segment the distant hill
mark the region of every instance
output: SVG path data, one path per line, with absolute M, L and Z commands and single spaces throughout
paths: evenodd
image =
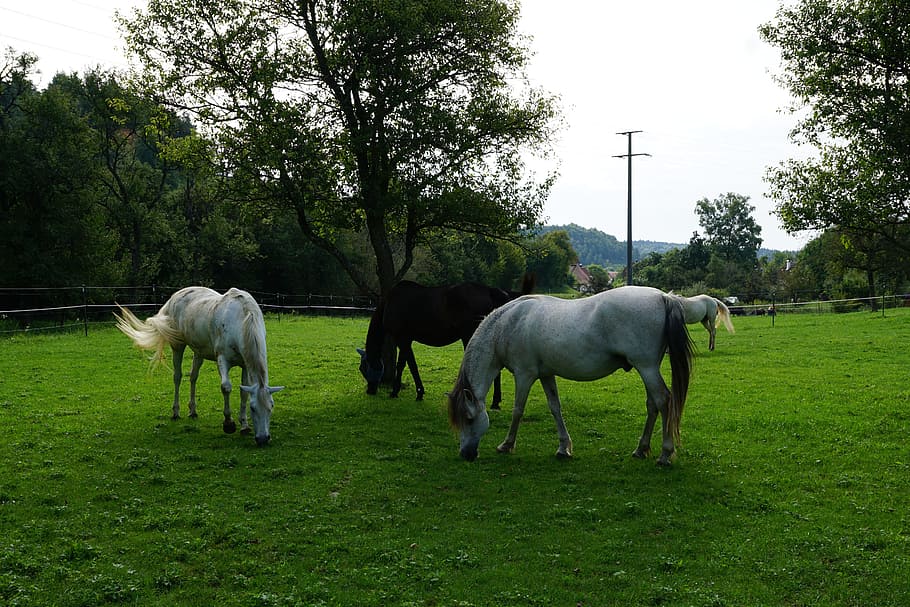
M 568 233 L 570 241 L 578 256 L 581 263 L 587 265 L 595 264 L 610 269 L 617 269 L 625 266 L 627 259 L 626 241 L 618 241 L 615 237 L 595 228 L 586 228 L 573 223 L 566 225 L 551 225 L 542 227 L 538 233 L 543 234 L 558 230 L 562 230 Z M 633 259 L 637 261 L 652 252 L 663 253 L 673 249 L 684 249 L 689 243 L 673 243 L 645 240 L 633 240 Z M 762 248 L 758 252 L 758 258 L 766 257 L 770 259 L 778 251 Z
M 605 268 L 617 268 L 625 266 L 627 259 L 627 247 L 625 241 L 619 241 L 615 237 L 595 228 L 586 228 L 575 224 L 543 226 L 540 230 L 541 234 L 559 230 L 567 232 L 571 243 L 579 257 L 579 261 L 583 264 L 588 265 L 596 264 Z M 662 253 L 675 248 L 683 248 L 688 245 L 651 241 L 633 241 L 633 259 L 637 260 L 654 251 Z

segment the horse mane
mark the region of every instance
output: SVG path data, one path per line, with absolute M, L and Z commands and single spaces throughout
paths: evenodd
M 375 356 L 377 357 L 381 356 L 381 352 L 385 335 L 385 331 L 383 319 L 385 308 L 385 300 L 383 299 L 378 304 L 371 318 L 368 329 L 365 345 L 365 350 L 371 357 Z
M 245 314 L 242 325 L 242 334 L 244 349 L 244 357 L 248 370 L 254 374 L 254 378 L 261 387 L 265 387 L 268 381 L 267 374 L 267 350 L 263 318 L 257 304 L 249 301 L 244 301 Z
M 465 391 L 469 389 L 470 385 L 465 373 L 464 364 L 459 368 L 459 373 L 452 391 L 447 394 L 447 405 L 449 422 L 451 427 L 456 430 L 460 430 L 468 424 L 468 418 L 464 400 L 465 400 Z

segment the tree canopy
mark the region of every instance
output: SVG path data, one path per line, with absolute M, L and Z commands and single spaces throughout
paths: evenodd
M 802 119 L 792 135 L 795 141 L 816 147 L 818 157 L 785 161 L 767 172 L 772 196 L 777 202 L 776 212 L 789 232 L 834 229 L 857 246 L 871 245 L 873 249 L 890 248 L 906 255 L 910 250 L 910 4 L 899 0 L 803 0 L 779 9 L 773 21 L 759 28 L 763 39 L 780 49 L 784 67 L 777 80 L 793 95 Z
M 527 85 L 523 74 L 530 54 L 516 33 L 520 9 L 515 1 L 457 0 L 378 2 L 367 0 L 235 0 L 213 3 L 203 0 L 150 0 L 147 7 L 122 20 L 131 52 L 142 63 L 147 86 L 174 107 L 190 112 L 216 139 L 229 171 L 247 180 L 249 190 L 294 212 L 306 238 L 334 256 L 362 291 L 385 292 L 412 267 L 416 247 L 450 231 L 509 238 L 536 224 L 553 177 L 539 179 L 528 171 L 522 155 L 529 150 L 546 154 L 558 116 L 554 98 Z M 375 261 L 367 267 L 351 258 L 339 244 L 343 233 L 364 232 Z

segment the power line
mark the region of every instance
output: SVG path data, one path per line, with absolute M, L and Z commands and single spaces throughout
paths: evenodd
M 0 6 L 0 10 L 6 11 L 26 18 L 35 20 L 87 34 L 111 40 L 117 40 L 117 39 L 107 34 L 102 33 L 85 29 L 68 24 L 27 13 L 6 7 Z
M 48 49 L 66 53 L 70 55 L 74 55 L 97 61 L 101 61 L 101 58 L 76 51 L 26 39 L 21 38 L 0 32 L 0 38 L 8 38 L 19 42 L 42 47 Z

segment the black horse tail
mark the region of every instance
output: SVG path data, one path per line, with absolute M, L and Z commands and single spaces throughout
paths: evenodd
M 664 334 L 670 358 L 671 370 L 671 396 L 668 408 L 668 428 L 677 444 L 680 442 L 680 423 L 686 401 L 695 354 L 695 347 L 686 327 L 682 306 L 678 299 L 671 297 L 665 297 L 665 319 Z

